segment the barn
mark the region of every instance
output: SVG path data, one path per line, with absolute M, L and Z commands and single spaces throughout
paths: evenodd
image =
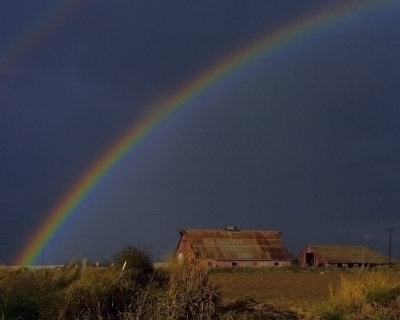
M 333 267 L 344 267 L 348 268 L 368 266 L 375 266 L 388 264 L 390 258 L 372 249 L 368 246 L 355 246 L 321 245 L 308 245 L 298 254 L 298 259 L 301 266 Z
M 292 260 L 288 251 L 282 239 L 280 232 L 276 231 L 250 230 L 241 230 L 237 227 L 225 227 L 225 229 L 179 229 L 180 239 L 177 247 L 176 256 L 179 260 L 187 259 L 194 263 L 198 263 L 211 268 L 253 267 L 290 266 Z

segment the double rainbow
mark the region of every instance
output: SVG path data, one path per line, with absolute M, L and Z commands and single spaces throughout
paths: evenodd
M 365 9 L 372 8 L 391 2 L 379 0 L 375 1 L 359 0 L 343 2 L 320 11 L 303 16 L 284 25 L 277 29 L 262 36 L 242 49 L 234 52 L 216 63 L 207 70 L 201 73 L 177 90 L 155 108 L 153 112 L 135 123 L 90 166 L 89 170 L 74 183 L 61 199 L 47 214 L 45 218 L 29 239 L 14 261 L 16 265 L 30 265 L 35 263 L 40 255 L 43 247 L 49 243 L 66 220 L 80 204 L 83 200 L 96 186 L 99 182 L 115 165 L 123 157 L 131 150 L 165 119 L 180 109 L 184 107 L 187 102 L 195 98 L 199 94 L 223 78 L 228 76 L 236 70 L 258 56 L 265 55 L 280 47 L 286 43 L 305 34 L 309 31 L 327 25 L 331 22 Z

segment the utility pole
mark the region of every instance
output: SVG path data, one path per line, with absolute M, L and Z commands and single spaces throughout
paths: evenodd
M 389 266 L 391 266 L 392 250 L 392 231 L 394 231 L 394 228 L 390 227 L 389 229 L 388 227 L 389 237 Z
M 365 257 L 364 246 L 362 248 L 362 270 L 364 270 L 365 261 Z

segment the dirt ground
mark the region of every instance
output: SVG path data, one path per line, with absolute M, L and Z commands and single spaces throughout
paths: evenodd
M 210 281 L 218 285 L 226 302 L 249 298 L 259 301 L 275 304 L 282 306 L 306 315 L 310 313 L 316 305 L 329 298 L 329 292 L 330 288 L 334 288 L 339 284 L 340 278 L 340 272 L 336 271 L 303 271 L 295 272 L 290 270 L 274 271 L 260 271 L 235 271 L 231 272 L 225 271 L 210 272 L 209 277 Z

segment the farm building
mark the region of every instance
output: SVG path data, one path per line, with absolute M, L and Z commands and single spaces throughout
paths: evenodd
M 320 245 L 308 245 L 299 253 L 298 259 L 301 266 L 335 267 L 344 267 L 351 268 L 355 267 L 372 266 L 383 265 L 388 264 L 390 258 L 374 250 L 367 246 L 342 246 Z
M 226 227 L 225 229 L 215 230 L 189 229 L 179 230 L 180 238 L 176 253 L 178 260 L 186 258 L 195 263 L 199 263 L 212 268 L 245 267 L 259 267 L 282 266 L 287 266 L 291 265 L 291 258 L 281 236 L 281 233 L 277 231 L 241 230 L 236 227 Z

